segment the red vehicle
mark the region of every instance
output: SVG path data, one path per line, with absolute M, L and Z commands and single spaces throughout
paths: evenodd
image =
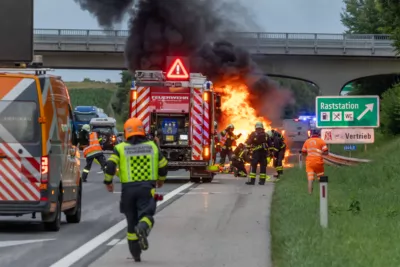
M 130 100 L 130 116 L 139 118 L 143 121 L 146 133 L 159 139 L 161 151 L 168 160 L 168 166 L 170 170 L 184 169 L 190 171 L 190 180 L 194 182 L 211 182 L 215 174 L 211 169 L 214 150 L 212 148 L 214 144 L 214 123 L 217 107 L 220 108 L 220 98 L 213 90 L 205 76 L 199 73 L 188 73 L 180 60 L 177 58 L 167 74 L 162 71 L 148 70 L 136 71 L 135 80 L 132 84 Z

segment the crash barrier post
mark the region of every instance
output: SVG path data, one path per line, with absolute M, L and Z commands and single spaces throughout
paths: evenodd
M 328 226 L 328 177 L 326 176 L 321 176 L 319 180 L 320 186 L 320 224 L 323 228 L 327 228 Z
M 298 156 L 299 162 L 299 168 L 302 169 L 303 165 L 302 167 L 303 164 L 302 159 L 303 161 L 302 157 L 303 159 L 302 152 L 303 151 L 299 151 L 299 158 Z

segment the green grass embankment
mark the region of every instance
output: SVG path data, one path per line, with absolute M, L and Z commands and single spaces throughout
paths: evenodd
M 336 167 L 326 166 L 325 174 L 329 177 L 329 225 L 328 229 L 322 229 L 319 224 L 319 183 L 314 183 L 314 194 L 309 196 L 307 192 L 307 182 L 305 170 L 297 167 L 287 170 L 283 178 L 276 185 L 273 197 L 271 218 L 272 252 L 274 267 L 320 267 L 324 266 L 335 267 L 400 267 L 400 139 L 396 138 L 380 146 L 371 154 L 373 163 L 349 167 Z

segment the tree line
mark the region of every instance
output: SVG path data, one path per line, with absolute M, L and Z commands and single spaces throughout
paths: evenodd
M 352 34 L 390 34 L 393 41 L 393 45 L 397 55 L 400 54 L 400 4 L 399 0 L 344 0 L 345 7 L 341 15 L 341 22 L 347 29 L 345 33 Z M 384 133 L 391 134 L 400 134 L 400 78 L 399 74 L 388 74 L 386 75 L 373 76 L 360 79 L 354 82 L 354 91 L 350 93 L 353 95 L 379 95 L 381 98 L 381 128 Z

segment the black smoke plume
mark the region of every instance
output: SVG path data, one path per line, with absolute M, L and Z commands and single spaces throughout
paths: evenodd
M 252 106 L 259 114 L 273 121 L 279 118 L 283 109 L 291 99 L 291 95 L 288 91 L 281 89 L 261 72 L 247 51 L 228 42 L 233 37 L 223 33 L 237 31 L 243 29 L 242 25 L 235 23 L 235 18 L 242 18 L 247 16 L 246 9 L 237 3 L 227 2 L 220 0 L 86 0 L 73 0 L 79 3 L 82 9 L 87 10 L 97 17 L 99 24 L 105 28 L 111 28 L 114 23 L 119 23 L 127 12 L 131 16 L 129 28 L 130 32 L 126 45 L 125 54 L 127 68 L 133 72 L 139 69 L 164 69 L 166 56 L 189 56 L 191 60 L 191 72 L 202 72 L 217 85 L 237 83 L 246 83 L 250 91 L 249 100 Z

